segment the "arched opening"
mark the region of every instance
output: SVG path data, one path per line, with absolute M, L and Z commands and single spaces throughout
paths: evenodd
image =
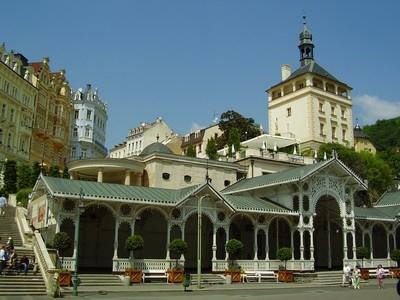
M 176 239 L 180 239 L 182 238 L 182 234 L 181 229 L 178 225 L 175 225 L 171 228 L 170 233 L 170 242 Z
M 386 231 L 383 225 L 381 224 L 376 224 L 373 226 L 372 233 L 372 240 L 373 254 L 373 258 L 387 258 L 387 240 Z
M 131 228 L 129 224 L 130 223 L 124 222 L 122 223 L 121 223 L 118 229 L 118 250 L 117 254 L 118 258 L 129 258 L 130 254 L 128 250 L 127 250 L 125 246 L 127 238 L 130 236 L 131 236 Z
M 72 241 L 70 247 L 64 251 L 64 256 L 67 257 L 72 257 L 73 255 L 74 247 L 73 243 L 74 239 L 74 234 L 75 226 L 72 220 L 68 218 L 66 219 L 64 219 L 60 227 L 60 232 L 64 232 L 67 233 L 71 240 Z
M 346 237 L 347 241 L 347 255 L 348 259 L 353 259 L 353 238 L 352 233 L 348 232 L 350 233 L 347 233 Z
M 309 260 L 311 259 L 310 244 L 311 240 L 311 236 L 309 231 L 305 231 L 304 234 L 304 258 L 305 260 Z
M 356 231 L 356 247 L 360 247 L 363 246 L 363 233 L 361 228 L 357 222 L 355 227 Z
M 293 244 L 293 249 L 294 259 L 295 259 L 299 260 L 301 256 L 300 249 L 300 233 L 297 229 L 294 233 L 293 240 L 294 246 Z
M 167 229 L 167 222 L 163 214 L 159 210 L 155 209 L 148 208 L 141 212 L 136 221 L 135 226 L 135 234 L 141 235 L 144 241 L 144 248 L 134 256 L 138 258 L 153 259 L 166 259 Z
M 185 241 L 187 242 L 188 246 L 187 252 L 185 256 L 185 270 L 189 272 L 194 271 L 197 266 L 198 232 L 198 214 L 194 212 L 187 220 L 185 226 Z M 202 214 L 201 223 L 201 267 L 203 271 L 210 272 L 212 268 L 212 251 L 213 229 L 213 225 L 210 219 L 206 215 Z
M 365 233 L 364 236 L 364 246 L 371 250 L 371 248 L 370 235 L 367 233 Z
M 286 219 L 279 217 L 275 217 L 271 222 L 269 226 L 268 234 L 269 254 L 269 259 L 277 259 L 276 255 L 278 250 L 283 247 L 291 247 L 291 229 L 289 224 Z
M 94 205 L 86 208 L 80 217 L 79 255 L 79 268 L 86 270 L 110 271 L 112 268 L 112 261 L 114 250 L 115 219 L 110 209 L 105 206 L 99 205 Z
M 245 259 L 250 260 L 254 259 L 254 228 L 253 224 L 250 219 L 250 218 L 242 214 L 235 215 L 231 221 L 229 229 L 229 239 L 237 239 L 243 243 L 243 248 L 239 259 Z
M 266 257 L 266 236 L 265 231 L 261 229 L 261 230 L 258 231 L 257 236 L 257 258 L 260 260 L 264 260 Z
M 320 198 L 317 203 L 316 210 L 316 215 L 314 219 L 314 244 L 315 250 L 314 254 L 315 258 L 315 269 L 334 268 L 341 268 L 343 265 L 343 241 L 342 226 L 341 228 L 342 221 L 340 217 L 340 210 L 336 200 L 332 197 L 327 195 Z
M 216 257 L 218 260 L 222 260 L 225 259 L 226 254 L 225 247 L 227 241 L 226 240 L 226 233 L 224 229 L 222 228 L 218 228 L 217 233 L 217 248 Z

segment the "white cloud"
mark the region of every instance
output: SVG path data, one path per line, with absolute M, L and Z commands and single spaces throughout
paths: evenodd
M 190 131 L 190 132 L 194 132 L 200 129 L 205 128 L 197 123 L 193 123 L 191 128 Z
M 358 118 L 360 125 L 374 124 L 378 120 L 384 119 L 388 119 L 400 116 L 400 101 L 391 101 L 380 98 L 376 96 L 364 95 L 353 97 L 353 122 L 355 122 L 355 119 Z

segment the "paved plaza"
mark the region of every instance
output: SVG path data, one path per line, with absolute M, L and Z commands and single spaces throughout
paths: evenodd
M 129 300 L 133 299 L 144 300 L 154 300 L 158 299 L 173 300 L 181 300 L 185 299 L 200 300 L 240 300 L 281 300 L 285 299 L 308 300 L 335 300 L 354 299 L 373 300 L 380 299 L 385 300 L 400 299 L 396 291 L 396 280 L 386 280 L 384 289 L 379 289 L 373 284 L 368 284 L 364 286 L 359 290 L 354 290 L 349 288 L 333 287 L 314 287 L 302 285 L 289 285 L 285 288 L 285 283 L 274 288 L 262 285 L 234 285 L 210 286 L 199 290 L 194 286 L 190 292 L 185 292 L 176 286 L 174 288 L 157 286 L 147 287 L 143 285 L 120 291 L 102 291 L 101 287 L 88 291 L 80 292 L 79 296 L 75 297 L 70 294 L 64 294 L 64 299 L 80 299 Z M 42 296 L 3 296 L 0 300 L 47 300 L 53 298 Z

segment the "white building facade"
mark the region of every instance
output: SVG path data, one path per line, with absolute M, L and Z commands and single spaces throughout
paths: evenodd
M 89 83 L 84 90 L 81 88 L 74 92 L 72 99 L 74 106 L 74 127 L 72 131 L 71 144 L 71 160 L 91 158 L 103 158 L 107 156 L 107 149 L 105 146 L 106 129 L 108 117 L 107 112 L 107 105 L 101 100 L 97 89 L 93 89 Z

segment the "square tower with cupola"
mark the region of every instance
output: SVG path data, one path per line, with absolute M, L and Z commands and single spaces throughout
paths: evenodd
M 310 149 L 317 150 L 322 143 L 338 143 L 350 147 L 354 146 L 353 136 L 351 87 L 334 77 L 314 60 L 314 46 L 311 33 L 308 29 L 304 17 L 304 27 L 299 36 L 300 66 L 294 73 L 289 65 L 282 65 L 282 81 L 267 90 L 268 96 L 268 110 L 269 134 L 291 137 L 299 140 L 302 150 Z

